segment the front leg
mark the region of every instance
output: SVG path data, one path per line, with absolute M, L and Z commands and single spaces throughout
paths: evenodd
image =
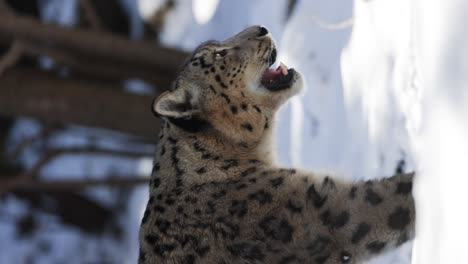
M 382 252 L 396 247 L 414 237 L 415 209 L 411 191 L 412 187 L 413 174 L 403 174 L 388 178 L 350 184 L 338 183 L 327 177 L 320 181 L 307 187 L 306 194 L 309 207 L 318 210 L 318 218 L 320 223 L 328 228 L 330 237 L 323 236 L 326 239 L 330 239 L 330 243 L 335 244 L 335 248 L 340 251 L 339 256 L 341 263 L 358 263 Z
M 322 177 L 309 173 L 296 172 L 295 170 L 262 171 L 242 179 L 246 183 L 238 183 L 237 188 L 246 187 L 235 193 L 236 200 L 227 208 L 231 216 L 243 216 L 239 220 L 240 230 L 246 230 L 249 235 L 241 237 L 235 245 L 246 243 L 256 249 L 259 254 L 246 254 L 251 252 L 242 247 L 233 254 L 235 260 L 243 254 L 243 263 L 259 263 L 248 258 L 260 257 L 261 263 L 308 263 L 323 264 L 358 263 L 396 247 L 412 238 L 414 234 L 414 225 L 415 217 L 414 202 L 411 194 L 413 174 L 406 174 L 378 180 L 349 183 L 340 182 L 329 177 Z M 229 221 L 237 221 L 236 217 L 231 217 Z M 233 197 L 227 197 L 230 201 Z M 252 201 L 246 203 L 241 201 Z

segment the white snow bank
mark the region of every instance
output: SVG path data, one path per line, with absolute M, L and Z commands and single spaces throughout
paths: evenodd
M 468 195 L 466 188 L 468 181 L 468 88 L 468 29 L 465 24 L 468 11 L 468 2 L 453 0 L 443 1 L 425 1 L 415 0 L 413 9 L 415 46 L 415 58 L 420 81 L 417 89 L 421 90 L 421 99 L 418 105 L 420 116 L 413 134 L 417 163 L 421 173 L 415 189 L 418 213 L 414 263 L 466 263 L 468 228 L 468 210 L 466 206 Z

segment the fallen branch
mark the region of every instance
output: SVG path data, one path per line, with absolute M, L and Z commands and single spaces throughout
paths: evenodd
M 59 78 L 47 72 L 24 68 L 15 68 L 6 72 L 0 79 L 0 113 L 9 116 L 27 116 L 51 123 L 72 123 L 92 127 L 104 128 L 134 135 L 149 139 L 156 140 L 160 121 L 151 114 L 151 106 L 154 96 L 145 96 L 128 93 L 114 87 L 98 83 L 71 78 Z
M 98 234 L 102 234 L 106 228 L 116 219 L 115 211 L 109 206 L 107 206 L 84 194 L 70 190 L 63 190 L 23 191 L 19 190 L 10 193 L 27 202 L 29 210 L 32 213 L 39 210 L 54 215 L 57 222 L 77 228 L 86 233 Z

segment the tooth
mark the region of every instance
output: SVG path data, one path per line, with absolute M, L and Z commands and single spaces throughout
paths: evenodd
M 274 62 L 269 68 L 274 70 L 278 68 L 279 64 L 279 61 L 278 60 Z
M 287 75 L 288 73 L 288 69 L 286 65 L 284 65 L 281 61 L 280 66 L 281 70 L 283 75 Z

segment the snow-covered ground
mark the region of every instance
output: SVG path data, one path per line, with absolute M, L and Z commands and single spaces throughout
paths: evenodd
M 302 72 L 306 79 L 307 89 L 285 105 L 278 116 L 276 133 L 278 160 L 285 165 L 312 169 L 333 171 L 342 177 L 361 179 L 389 176 L 398 168 L 408 171 L 416 169 L 420 172 L 415 191 L 418 205 L 418 228 L 414 263 L 465 263 L 463 254 L 468 250 L 466 241 L 468 217 L 461 208 L 468 195 L 464 174 L 468 169 L 465 164 L 468 159 L 468 91 L 465 87 L 468 80 L 467 28 L 464 23 L 468 7 L 462 0 L 430 1 L 413 0 L 373 1 L 320 0 L 316 1 L 299 0 L 288 19 L 286 11 L 289 0 L 232 0 L 181 0 L 169 15 L 160 38 L 164 44 L 190 50 L 208 39 L 225 39 L 250 25 L 261 24 L 269 28 L 278 43 L 280 60 Z M 130 199 L 128 212 L 120 219 L 127 224 L 124 242 L 119 245 L 67 231 L 52 234 L 46 230 L 36 241 L 52 236 L 54 250 L 60 246 L 59 253 L 83 246 L 89 253 L 77 256 L 77 263 L 84 262 L 102 249 L 99 245 L 108 243 L 118 263 L 134 263 L 137 255 L 137 233 L 138 225 L 147 197 L 146 186 L 135 191 Z M 0 235 L 7 238 L 0 241 L 0 263 L 16 263 L 19 258 L 8 258 L 20 251 L 24 257 L 38 249 L 40 243 L 7 245 L 6 241 L 13 236 L 11 228 L 2 221 L 0 225 Z M 132 32 L 136 38 L 142 29 L 138 21 L 138 9 L 145 17 L 165 1 L 145 0 L 121 0 L 132 15 Z M 77 21 L 72 8 L 77 2 L 73 0 L 62 1 L 58 0 L 55 7 L 43 8 L 47 19 L 70 25 Z M 370 262 L 383 264 L 411 262 L 411 243 L 407 243 L 403 248 Z M 127 164 L 122 170 L 149 172 L 151 161 Z M 11 201 L 7 209 L 14 215 L 24 214 L 27 208 L 18 201 Z M 88 164 L 97 172 L 103 168 L 88 160 Z M 106 193 L 90 193 L 106 202 Z M 59 255 L 39 263 L 46 263 L 61 259 Z M 47 170 L 53 176 L 53 166 Z M 68 141 L 66 136 L 60 140 Z

